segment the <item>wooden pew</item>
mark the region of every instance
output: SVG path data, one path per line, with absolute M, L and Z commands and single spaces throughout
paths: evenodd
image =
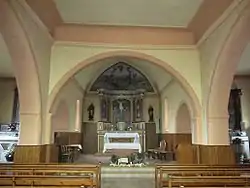
M 250 186 L 250 177 L 230 176 L 203 176 L 197 177 L 193 176 L 179 177 L 181 176 L 174 177 L 176 176 L 172 176 L 166 181 L 162 181 L 160 187 L 166 187 L 170 188 L 175 187 L 247 187 L 249 184 Z
M 219 166 L 199 165 L 169 165 L 156 165 L 155 173 L 156 187 L 161 187 L 162 182 L 168 182 L 169 177 L 176 177 L 178 180 L 178 177 L 183 178 L 190 177 L 194 177 L 194 179 L 196 179 L 202 177 L 210 177 L 212 178 L 217 176 L 218 177 L 224 177 L 222 176 L 231 177 L 229 176 L 238 177 L 242 177 L 242 175 L 250 174 L 250 167 L 248 166 Z
M 66 186 L 81 187 L 88 186 L 93 187 L 100 188 L 100 165 L 71 165 L 73 164 L 68 165 L 62 164 L 64 165 L 58 164 L 30 164 L 26 165 L 22 164 L 16 164 L 10 165 L 4 164 L 0 166 L 0 185 L 11 186 L 55 186 L 53 187 L 60 186 Z

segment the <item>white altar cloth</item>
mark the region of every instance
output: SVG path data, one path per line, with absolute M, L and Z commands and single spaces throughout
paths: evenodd
M 120 132 L 114 132 L 110 133 L 105 133 L 104 138 L 104 144 L 103 153 L 105 153 L 107 149 L 134 149 L 139 151 L 140 153 L 141 151 L 141 147 L 139 138 L 140 138 L 138 133 Z M 114 142 L 110 143 L 109 138 L 134 138 L 134 141 L 132 143 L 128 142 L 127 143 L 121 142 Z

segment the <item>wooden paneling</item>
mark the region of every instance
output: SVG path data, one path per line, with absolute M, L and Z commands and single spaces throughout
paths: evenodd
M 46 156 L 46 161 L 44 162 L 49 163 L 56 163 L 58 162 L 59 148 L 57 145 L 53 144 L 47 144 L 46 146 L 45 144 Z
M 176 159 L 178 163 L 183 164 L 197 164 L 216 165 L 231 165 L 235 164 L 235 158 L 233 150 L 230 146 L 214 145 L 203 145 L 179 144 L 179 146 L 176 151 Z
M 93 122 L 85 122 L 87 123 L 83 123 L 82 130 L 83 143 L 82 141 L 83 148 L 83 152 L 87 154 L 94 154 L 98 152 L 98 146 L 97 129 L 97 124 Z
M 145 124 L 146 136 L 146 150 L 151 149 L 157 148 L 159 146 L 158 141 L 158 135 L 156 133 L 156 124 L 154 123 L 147 123 Z
M 230 147 L 232 146 L 223 146 L 205 145 L 201 145 L 199 146 L 200 160 L 200 164 L 219 165 L 226 165 L 235 164 L 235 156 L 232 148 Z
M 63 145 L 78 144 L 82 144 L 82 134 L 78 132 L 56 132 L 55 135 L 55 144 L 59 145 Z
M 46 163 L 54 163 L 58 162 L 58 148 L 56 145 L 52 144 L 49 144 L 45 145 L 18 145 L 15 150 L 14 159 L 14 163 L 36 164 L 48 162 Z
M 165 140 L 167 144 L 167 150 L 170 151 L 175 151 L 176 147 L 180 144 L 191 144 L 192 142 L 192 135 L 187 133 L 186 134 L 184 133 L 169 133 L 165 134 L 162 134 L 161 138 Z
M 31 164 L 31 163 L 35 164 L 40 163 L 44 163 L 46 159 L 46 150 L 44 145 L 19 145 L 15 147 L 14 162 L 16 163 L 20 163 Z
M 184 144 L 180 143 L 176 149 L 176 153 L 175 151 L 176 156 L 176 160 L 178 164 L 195 164 L 196 162 L 196 158 L 195 151 L 194 147 L 190 144 Z

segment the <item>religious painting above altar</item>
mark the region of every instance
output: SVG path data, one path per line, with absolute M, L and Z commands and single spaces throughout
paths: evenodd
M 97 79 L 92 86 L 90 90 L 91 91 L 97 91 L 100 89 L 122 91 L 120 90 L 128 91 L 132 91 L 140 89 L 145 91 L 146 92 L 154 92 L 154 90 L 148 79 L 138 70 L 131 66 L 123 62 L 118 62 L 103 72 Z

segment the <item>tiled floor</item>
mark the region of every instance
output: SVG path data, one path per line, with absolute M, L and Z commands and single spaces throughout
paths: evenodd
M 109 178 L 105 179 L 106 178 L 102 179 L 101 188 L 154 188 L 155 184 L 154 183 L 154 179 L 148 178 L 132 178 L 134 179 L 128 178 Z
M 115 167 L 103 166 L 101 170 L 101 176 L 102 174 L 101 183 L 101 188 L 154 188 L 155 182 L 155 169 L 153 166 L 149 167 L 130 167 L 132 168 L 126 167 Z
M 167 163 L 171 164 L 172 163 L 176 163 L 172 161 L 163 161 L 159 160 L 147 159 L 145 161 L 147 165 L 146 167 L 130 167 L 132 168 L 126 167 L 111 167 L 109 166 L 110 162 L 110 156 L 106 155 L 80 155 L 78 159 L 74 162 L 78 164 L 80 163 L 95 164 L 101 163 L 102 164 L 101 173 L 101 188 L 154 188 L 155 186 L 155 171 L 154 164 L 159 163 Z

